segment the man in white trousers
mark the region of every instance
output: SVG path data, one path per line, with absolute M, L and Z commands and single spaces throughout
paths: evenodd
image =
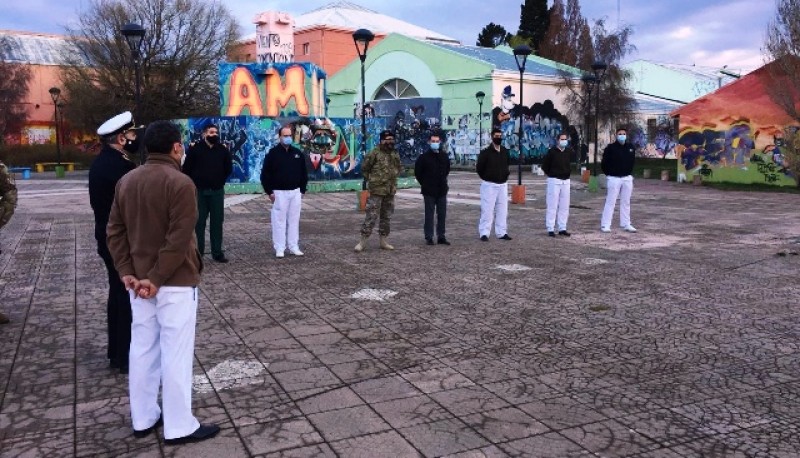
M 299 149 L 293 146 L 293 133 L 291 127 L 285 126 L 279 130 L 279 144 L 270 149 L 264 161 L 261 172 L 260 180 L 265 193 L 273 204 L 271 212 L 271 218 L 273 245 L 277 258 L 284 258 L 287 247 L 291 255 L 300 256 L 304 254 L 299 247 L 299 224 L 302 200 L 302 195 L 306 192 L 308 177 L 305 155 Z
M 216 424 L 201 425 L 192 413 L 192 372 L 198 292 L 202 263 L 197 248 L 194 228 L 198 215 L 194 184 L 190 178 L 181 172 L 180 164 L 184 151 L 179 127 L 167 121 L 158 121 L 149 125 L 144 134 L 144 143 L 149 154 L 146 163 L 125 175 L 117 184 L 107 228 L 107 244 L 116 268 L 131 298 L 132 314 L 132 333 L 129 358 L 129 395 L 134 436 L 143 439 L 163 423 L 165 443 L 169 445 L 201 441 L 215 436 L 220 430 Z M 158 403 L 159 384 L 162 389 L 162 409 Z
M 494 220 L 495 234 L 501 240 L 512 240 L 507 233 L 508 191 L 507 180 L 510 173 L 509 168 L 510 158 L 509 151 L 502 144 L 502 131 L 496 127 L 492 131 L 492 142 L 487 148 L 480 152 L 476 166 L 477 172 L 482 181 L 480 189 L 481 201 L 481 213 L 478 230 L 481 241 L 488 242 L 493 220 Z
M 601 165 L 602 171 L 607 177 L 607 194 L 604 208 L 601 219 L 601 232 L 607 233 L 611 232 L 612 219 L 617 199 L 620 199 L 620 227 L 627 232 L 637 232 L 636 228 L 631 224 L 630 211 L 630 201 L 633 188 L 633 179 L 632 174 L 635 161 L 635 150 L 633 145 L 627 142 L 627 133 L 625 128 L 618 128 L 616 134 L 616 141 L 608 145 L 604 150 Z
M 571 183 L 570 178 L 571 171 L 570 160 L 573 156 L 573 151 L 569 146 L 568 134 L 563 133 L 558 136 L 557 145 L 549 149 L 543 160 L 541 168 L 548 177 L 546 181 L 546 228 L 550 237 L 556 237 L 556 222 L 558 226 L 558 234 L 567 237 L 571 235 L 567 230 L 567 224 L 569 213 Z

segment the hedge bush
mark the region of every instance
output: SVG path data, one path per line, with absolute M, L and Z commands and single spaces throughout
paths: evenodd
M 28 145 L 11 145 L 5 144 L 0 146 L 0 158 L 8 167 L 34 167 L 34 164 L 40 162 L 57 162 L 57 154 L 56 145 L 52 144 Z M 62 145 L 61 150 L 61 162 L 70 162 L 75 163 L 75 169 L 87 169 L 96 155 L 98 151 L 88 149 L 86 150 L 73 145 Z

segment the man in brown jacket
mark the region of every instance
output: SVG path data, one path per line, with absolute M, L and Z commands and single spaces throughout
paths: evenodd
M 116 268 L 131 297 L 132 313 L 132 333 L 129 362 L 129 387 L 132 423 L 135 438 L 145 437 L 163 422 L 165 441 L 167 445 L 199 441 L 213 437 L 220 431 L 217 425 L 201 425 L 193 415 L 191 408 L 192 370 L 198 295 L 197 291 L 202 265 L 196 245 L 194 229 L 198 214 L 194 183 L 179 169 L 184 151 L 178 126 L 166 121 L 158 121 L 149 125 L 144 135 L 144 143 L 149 155 L 146 164 L 130 172 L 118 182 L 107 229 L 107 243 Z M 158 403 L 159 383 L 162 387 L 163 418 Z

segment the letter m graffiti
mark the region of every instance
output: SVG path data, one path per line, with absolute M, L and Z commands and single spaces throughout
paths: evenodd
M 266 115 L 272 117 L 276 117 L 280 115 L 281 109 L 287 107 L 292 98 L 295 98 L 296 111 L 298 115 L 305 116 L 309 115 L 310 104 L 306 96 L 305 85 L 305 70 L 300 66 L 293 66 L 286 69 L 282 79 L 280 74 L 274 68 L 268 70 L 266 74 L 266 92 L 267 96 L 266 107 Z

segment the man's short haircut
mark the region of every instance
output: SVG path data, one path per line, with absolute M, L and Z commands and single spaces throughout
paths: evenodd
M 559 139 L 563 136 L 567 138 L 568 139 L 569 139 L 569 135 L 566 133 L 563 132 L 558 135 L 558 139 Z
M 219 130 L 219 126 L 212 122 L 210 122 L 206 124 L 205 125 L 203 128 L 203 132 L 207 132 L 208 130 L 212 128 L 217 128 L 215 129 Z
M 280 127 L 278 132 L 279 136 L 281 132 L 285 129 L 289 129 L 292 135 L 293 133 L 294 135 L 294 130 L 291 125 L 287 124 Z
M 436 137 L 440 139 L 440 141 L 442 137 L 439 131 L 437 130 L 435 131 L 431 131 L 429 136 L 429 140 L 434 137 Z
M 394 139 L 395 135 L 394 132 L 393 132 L 389 130 L 385 130 L 380 133 L 380 140 L 382 141 L 386 139 L 388 137 L 393 137 Z
M 151 123 L 147 128 L 144 135 L 144 143 L 148 153 L 163 154 L 169 154 L 174 144 L 182 142 L 180 129 L 177 125 L 169 121 L 162 120 Z
M 491 134 L 492 138 L 496 133 L 498 133 L 502 135 L 502 130 L 496 127 L 492 129 Z
M 616 129 L 616 133 L 618 134 L 622 131 L 625 131 L 623 132 L 627 133 L 627 128 L 625 127 L 619 127 Z

